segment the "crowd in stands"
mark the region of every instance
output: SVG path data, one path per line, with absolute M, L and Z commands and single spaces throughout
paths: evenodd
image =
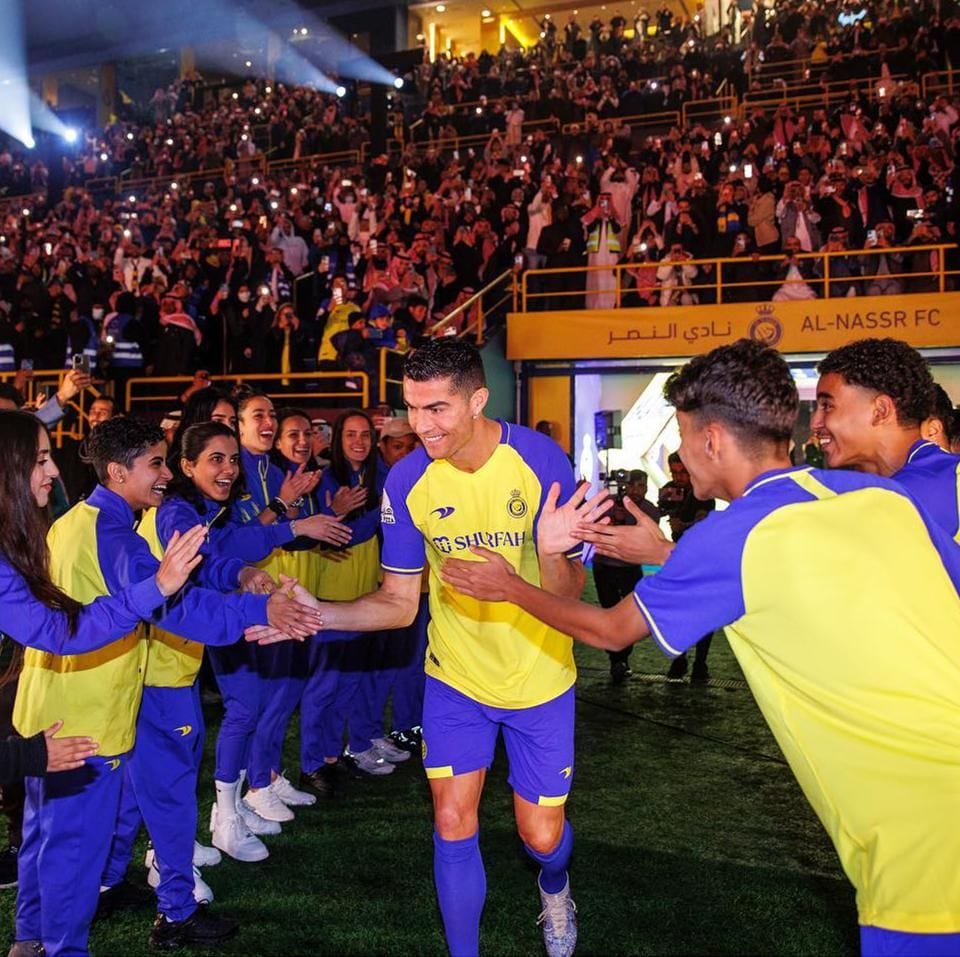
M 951 4 L 815 4 L 793 2 L 736 21 L 711 37 L 701 36 L 700 19 L 640 13 L 632 26 L 620 15 L 583 25 L 546 19 L 536 48 L 424 60 L 390 102 L 393 140 L 387 153 L 357 159 L 371 137 L 365 101 L 255 79 L 216 89 L 188 76 L 85 140 L 53 189 L 49 171 L 13 149 L 0 154 L 0 189 L 31 192 L 7 203 L 0 236 L 0 371 L 32 360 L 34 368 L 56 368 L 85 351 L 108 377 L 191 374 L 199 368 L 231 373 L 376 370 L 380 347 L 404 350 L 432 334 L 460 332 L 477 314 L 456 308 L 510 270 L 592 266 L 587 272 L 528 278 L 529 309 L 660 305 L 829 296 L 889 295 L 939 289 L 938 269 L 957 265 L 933 246 L 956 242 L 958 97 L 922 79 L 960 60 L 960 20 Z M 733 113 L 683 113 L 685 104 L 713 97 L 721 85 L 749 98 Z M 816 101 L 785 98 L 786 82 L 833 93 Z M 662 130 L 648 125 L 665 113 Z

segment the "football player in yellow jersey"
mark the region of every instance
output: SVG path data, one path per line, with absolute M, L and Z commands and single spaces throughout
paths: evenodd
M 955 540 L 960 536 L 960 459 L 924 434 L 936 407 L 937 387 L 924 357 L 905 342 L 889 338 L 871 338 L 847 344 L 829 353 L 819 365 L 821 375 L 817 388 L 817 407 L 811 419 L 811 428 L 819 440 L 826 464 L 831 468 L 852 468 L 897 480 Z M 931 430 L 935 439 L 943 427 Z M 940 411 L 940 415 L 949 418 L 949 412 Z
M 675 547 L 638 509 L 636 526 L 609 531 L 588 528 L 580 537 L 593 541 L 615 536 L 629 560 L 665 564 L 660 573 L 638 583 L 633 594 L 609 610 L 548 594 L 525 581 L 495 552 L 477 547 L 471 560 L 449 558 L 442 573 L 445 581 L 473 599 L 519 606 L 587 644 L 614 651 L 649 635 L 672 657 L 722 625 L 763 713 L 807 797 L 834 842 L 844 870 L 856 889 L 863 954 L 943 955 L 960 953 L 960 832 L 955 823 L 960 790 L 960 552 L 948 534 L 898 484 L 876 476 L 792 466 L 788 451 L 799 402 L 788 366 L 775 351 L 745 339 L 692 360 L 668 381 L 664 395 L 678 410 L 682 456 L 699 499 L 721 498 L 732 504 L 693 527 Z
M 478 842 L 478 806 L 497 738 L 502 730 L 508 756 L 518 831 L 531 857 L 539 863 L 544 937 L 550 955 L 571 955 L 576 941 L 576 919 L 567 874 L 573 836 L 563 808 L 572 781 L 575 670 L 570 639 L 519 609 L 469 599 L 443 585 L 437 574 L 445 556 L 468 553 L 473 542 L 489 544 L 522 577 L 556 596 L 579 597 L 585 576 L 572 530 L 584 516 L 568 459 L 553 440 L 531 430 L 490 419 L 483 414 L 488 397 L 480 354 L 473 345 L 455 339 L 436 339 L 406 359 L 403 386 L 410 423 L 423 445 L 393 466 L 388 476 L 382 506 L 384 579 L 379 590 L 349 603 L 319 603 L 325 627 L 346 631 L 369 631 L 407 627 L 417 614 L 423 567 L 430 564 L 430 620 L 423 716 L 423 753 L 435 811 L 435 879 L 448 945 L 455 957 L 478 954 L 480 918 L 485 898 L 485 875 Z

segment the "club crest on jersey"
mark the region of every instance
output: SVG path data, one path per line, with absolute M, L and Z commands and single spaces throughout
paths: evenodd
M 524 517 L 528 510 L 527 502 L 522 498 L 520 489 L 514 489 L 511 493 L 510 498 L 507 504 L 507 511 L 510 516 L 517 519 Z

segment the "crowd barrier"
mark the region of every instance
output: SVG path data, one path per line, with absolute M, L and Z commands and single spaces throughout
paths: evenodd
M 72 409 L 76 414 L 66 416 L 50 430 L 51 438 L 56 447 L 61 448 L 65 439 L 81 442 L 89 432 L 88 413 L 92 402 L 102 395 L 112 395 L 112 384 L 100 383 L 80 392 L 75 399 L 68 403 L 68 409 Z M 21 383 L 20 390 L 28 407 L 36 407 L 39 401 L 49 399 L 59 388 L 69 369 L 53 369 L 51 370 L 34 370 L 28 378 Z M 0 372 L 0 382 L 12 385 L 21 374 L 15 371 Z
M 692 304 L 701 300 L 718 303 L 769 301 L 781 289 L 783 298 L 834 298 L 854 294 L 868 294 L 867 289 L 890 290 L 871 294 L 904 295 L 945 291 L 960 286 L 960 270 L 947 263 L 956 252 L 955 245 L 935 244 L 826 252 L 801 253 L 795 256 L 800 274 L 806 268 L 810 274 L 802 277 L 765 278 L 769 270 L 785 263 L 785 254 L 667 261 L 625 262 L 614 265 L 589 265 L 571 268 L 535 269 L 524 272 L 521 279 L 520 311 L 585 308 L 591 296 L 613 297 L 611 308 L 623 306 L 627 295 L 654 299 L 655 305 L 665 298 L 672 304 Z M 588 288 L 588 277 L 602 274 L 614 277 L 609 288 Z M 927 268 L 912 268 L 920 265 L 921 257 L 927 257 Z M 688 268 L 696 273 L 683 275 Z

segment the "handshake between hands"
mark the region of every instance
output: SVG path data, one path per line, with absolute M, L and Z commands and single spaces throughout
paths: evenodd
M 624 506 L 636 521 L 635 525 L 611 525 L 608 513 L 614 505 L 614 499 L 606 488 L 587 498 L 589 483 L 583 481 L 564 505 L 557 507 L 561 485 L 553 482 L 546 498 L 537 526 L 537 550 L 541 559 L 564 555 L 579 544 L 592 544 L 598 554 L 634 564 L 663 564 L 673 547 L 657 524 L 628 498 L 624 497 Z M 441 577 L 448 585 L 469 596 L 486 601 L 508 601 L 511 593 L 511 580 L 517 576 L 515 568 L 501 555 L 483 547 L 473 546 L 470 550 L 476 559 L 446 559 L 441 570 Z
M 245 630 L 245 640 L 265 645 L 288 640 L 304 640 L 322 628 L 323 622 L 319 609 L 319 602 L 295 579 L 281 574 L 279 587 L 265 571 L 248 566 L 241 570 L 239 581 L 242 591 L 269 595 L 267 610 L 268 625 L 253 626 Z M 193 571 L 203 559 L 200 549 L 207 535 L 207 527 L 199 525 L 183 533 L 173 532 L 155 576 L 156 585 L 163 596 L 168 599 L 185 585 Z M 328 519 L 331 537 L 342 537 L 341 525 Z

